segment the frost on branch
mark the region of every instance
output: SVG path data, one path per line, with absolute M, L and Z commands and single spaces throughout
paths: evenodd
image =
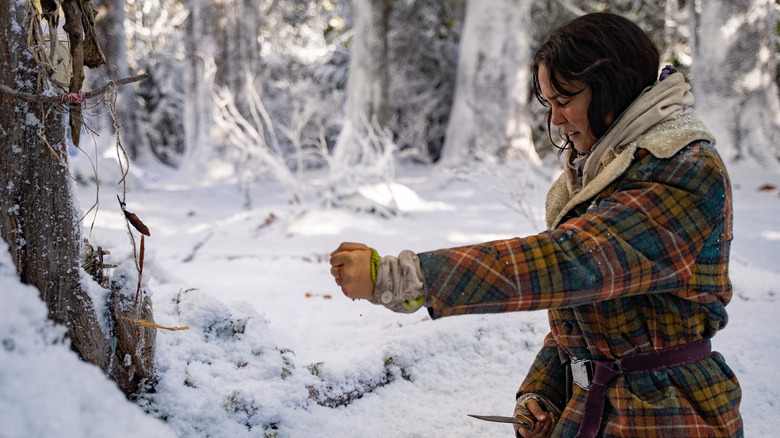
M 280 183 L 295 202 L 301 202 L 303 198 L 303 187 L 286 164 L 273 124 L 263 104 L 259 93 L 252 83 L 252 78 L 248 73 L 246 90 L 250 116 L 248 118 L 240 111 L 230 90 L 226 87 L 216 85 L 214 78 L 216 68 L 213 59 L 206 62 L 206 75 L 215 102 L 214 121 L 224 134 L 228 142 L 240 152 L 244 159 L 240 160 L 245 181 L 253 179 L 264 173 L 268 173 Z
M 332 207 L 345 208 L 372 213 L 385 217 L 397 214 L 398 208 L 393 197 L 385 202 L 378 202 L 376 198 L 366 195 L 366 189 L 373 192 L 377 187 L 388 186 L 394 180 L 396 171 L 396 147 L 389 130 L 380 128 L 376 121 L 369 123 L 364 120 L 358 127 L 348 121 L 344 125 L 333 154 L 328 160 L 330 168 L 330 182 L 326 202 Z M 392 195 L 391 189 L 384 191 Z

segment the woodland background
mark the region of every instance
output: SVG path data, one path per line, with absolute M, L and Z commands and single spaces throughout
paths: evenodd
M 298 170 L 329 166 L 335 187 L 343 178 L 355 185 L 357 176 L 387 178 L 392 160 L 381 159 L 391 153 L 396 160 L 457 165 L 475 159 L 504 161 L 524 157 L 535 160 L 553 150 L 544 130 L 543 111 L 529 91 L 529 60 L 534 48 L 559 24 L 584 12 L 607 11 L 623 14 L 641 25 L 662 49 L 662 63 L 674 65 L 689 77 L 698 100 L 697 109 L 715 128 L 726 156 L 775 163 L 780 155 L 778 88 L 777 3 L 768 0 L 572 1 L 557 0 L 472 2 L 435 0 L 278 1 L 258 0 L 190 1 L 164 0 L 100 0 L 97 24 L 109 63 L 103 73 L 87 72 L 96 86 L 113 77 L 148 72 L 151 76 L 137 87 L 123 88 L 119 104 L 124 142 L 133 161 L 141 165 L 153 162 L 193 171 L 193 176 L 207 170 L 214 156 L 234 165 L 243 185 L 270 175 L 284 182 L 292 197 L 323 195 L 321 190 L 310 191 L 295 176 Z M 349 132 L 376 133 L 373 142 L 355 141 Z M 353 168 L 349 176 L 342 173 L 344 164 Z
M 175 434 L 181 436 L 493 436 L 495 425 L 474 424 L 464 413 L 501 413 L 511 409 L 511 394 L 539 346 L 546 323 L 543 313 L 431 320 L 424 315 L 397 316 L 334 298 L 326 258 L 342 239 L 372 242 L 382 253 L 429 249 L 539 232 L 545 191 L 558 171 L 557 152 L 545 133 L 543 109 L 530 92 L 530 57 L 534 48 L 558 25 L 583 13 L 609 10 L 629 17 L 647 31 L 661 48 L 663 64 L 672 64 L 686 74 L 694 89 L 697 111 L 713 130 L 734 182 L 736 215 L 732 273 L 737 300 L 729 306 L 735 321 L 718 339 L 746 390 L 744 413 L 755 435 L 771 436 L 779 380 L 772 365 L 780 350 L 754 333 L 775 333 L 778 238 L 774 196 L 780 183 L 780 95 L 778 91 L 778 3 L 770 0 L 455 1 L 94 0 L 94 27 L 106 64 L 85 70 L 85 84 L 72 91 L 74 21 L 65 19 L 90 0 L 0 0 L 0 9 L 9 12 L 0 27 L 0 247 L 0 279 L 4 313 L 0 319 L 0 436 L 122 436 Z M 118 78 L 149 76 L 117 87 Z M 105 90 L 83 100 L 77 91 Z M 132 404 L 118 397 L 117 385 Z

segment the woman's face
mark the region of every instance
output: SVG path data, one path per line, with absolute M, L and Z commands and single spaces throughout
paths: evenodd
M 541 94 L 545 101 L 545 105 L 549 107 L 551 112 L 551 124 L 560 129 L 563 133 L 572 143 L 577 151 L 581 153 L 588 153 L 597 140 L 590 128 L 587 114 L 591 99 L 591 91 L 590 87 L 578 81 L 572 82 L 558 81 L 563 90 L 569 94 L 578 93 L 573 96 L 560 95 L 553 87 L 549 76 L 549 72 L 544 64 L 540 64 L 538 74 Z

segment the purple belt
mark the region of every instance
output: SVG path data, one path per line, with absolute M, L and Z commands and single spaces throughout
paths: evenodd
M 607 386 L 620 375 L 627 374 L 649 373 L 692 363 L 709 357 L 711 353 L 711 343 L 708 338 L 665 349 L 636 354 L 612 361 L 572 361 L 572 370 L 576 383 L 587 390 L 583 418 L 578 432 L 575 438 L 595 438 L 600 430 L 604 409 Z M 592 369 L 592 380 L 589 379 L 589 373 Z M 584 371 L 589 366 L 590 370 Z

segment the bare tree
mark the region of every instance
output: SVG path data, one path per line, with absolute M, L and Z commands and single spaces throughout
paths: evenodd
M 0 9 L 7 13 L 0 22 L 0 94 L 0 235 L 7 243 L 21 281 L 36 286 L 48 307 L 50 319 L 66 327 L 71 346 L 84 360 L 98 366 L 114 379 L 126 394 L 134 393 L 142 380 L 152 378 L 152 361 L 154 345 L 154 331 L 129 321 L 151 320 L 151 303 L 144 296 L 137 305 L 128 297 L 126 281 L 114 282 L 114 288 L 101 296 L 110 304 L 94 301 L 95 293 L 80 267 L 82 243 L 80 219 L 73 202 L 73 186 L 68 167 L 68 143 L 66 139 L 65 114 L 70 117 L 73 143 L 78 145 L 82 121 L 81 102 L 87 94 L 79 93 L 84 79 L 83 65 L 100 65 L 102 55 L 94 37 L 92 4 L 90 0 L 64 0 L 61 4 L 70 43 L 71 79 L 65 94 L 46 79 L 52 75 L 49 47 L 44 46 L 41 28 L 41 16 L 32 1 L 0 0 Z M 56 30 L 60 2 L 43 0 L 41 4 L 44 16 Z M 101 314 L 96 313 L 97 308 L 108 310 Z

